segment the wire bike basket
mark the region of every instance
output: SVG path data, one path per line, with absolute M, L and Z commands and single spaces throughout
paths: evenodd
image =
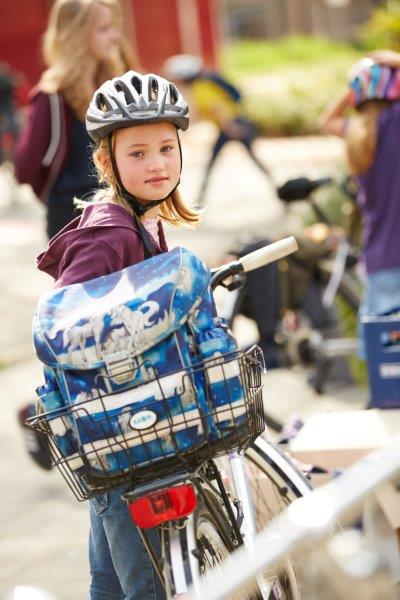
M 83 500 L 121 485 L 133 486 L 178 470 L 195 470 L 207 460 L 234 450 L 244 451 L 264 429 L 262 391 L 263 353 L 255 346 L 246 353 L 234 352 L 205 360 L 169 376 L 169 385 L 155 373 L 146 383 L 125 389 L 123 394 L 104 393 L 104 386 L 97 385 L 97 395 L 83 403 L 66 406 L 39 414 L 27 421 L 31 426 L 47 436 L 53 460 L 77 499 Z M 146 388 L 146 401 L 140 400 L 143 389 Z M 149 402 L 149 388 L 152 394 Z

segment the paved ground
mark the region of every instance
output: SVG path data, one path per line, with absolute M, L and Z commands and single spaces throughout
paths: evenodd
M 86 553 L 88 523 L 87 514 L 88 506 L 75 501 L 57 473 L 44 473 L 31 463 L 24 450 L 22 436 L 15 419 L 17 408 L 32 397 L 34 388 L 41 382 L 40 366 L 34 358 L 30 332 L 32 314 L 39 294 L 50 287 L 51 280 L 34 269 L 34 258 L 45 244 L 42 208 L 32 197 L 27 188 L 16 188 L 5 172 L 0 172 L 0 367 L 0 411 L 0 476 L 2 492 L 0 500 L 0 600 L 6 599 L 8 590 L 17 585 L 34 585 L 50 591 L 57 600 L 83 600 L 86 596 L 88 573 Z M 196 251 L 212 264 L 239 234 L 247 232 L 268 232 L 287 229 L 291 222 L 261 174 L 238 145 L 232 144 L 222 155 L 211 180 L 208 196 L 209 208 L 198 231 L 168 230 L 170 246 L 180 243 Z M 335 172 L 343 159 L 341 143 L 332 138 L 309 138 L 303 139 L 258 141 L 256 149 L 261 159 L 270 166 L 276 180 L 282 182 L 289 177 L 305 174 L 318 176 Z M 310 392 L 303 374 L 286 371 L 275 371 L 266 376 L 266 401 L 274 414 L 284 418 L 294 411 L 305 414 L 320 409 L 359 407 L 365 393 L 355 388 L 331 390 L 329 395 L 317 397 Z M 197 125 L 193 130 L 190 146 L 185 144 L 185 173 L 182 184 L 184 197 L 194 198 L 204 164 L 206 148 L 210 142 L 211 127 Z M 251 325 L 243 322 L 241 332 L 242 339 L 250 339 L 252 335 Z

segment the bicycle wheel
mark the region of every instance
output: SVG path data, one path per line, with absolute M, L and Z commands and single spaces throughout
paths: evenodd
M 229 524 L 217 500 L 213 502 L 219 509 L 221 517 L 217 522 L 201 501 L 195 514 L 190 516 L 183 527 L 178 529 L 172 525 L 163 530 L 163 554 L 169 597 L 185 593 L 190 585 L 196 586 L 202 577 L 211 578 L 218 577 L 218 568 L 221 563 L 235 547 L 231 537 Z M 260 531 L 278 514 L 292 502 L 310 491 L 311 485 L 289 459 L 278 449 L 259 437 L 254 444 L 246 451 L 246 470 L 250 483 L 256 530 Z M 287 561 L 279 572 L 267 572 L 263 575 L 271 591 L 269 596 L 270 600 L 284 599 L 295 600 L 302 598 L 301 591 L 304 578 L 304 566 L 298 561 Z M 240 592 L 232 598 L 236 600 L 253 600 L 260 598 L 260 593 Z M 218 459 L 224 472 L 224 459 Z M 229 489 L 229 482 L 225 475 L 225 481 Z
M 169 523 L 161 531 L 161 538 L 167 597 L 169 599 L 184 596 L 191 585 L 196 585 L 200 578 L 208 580 L 218 578 L 219 566 L 235 548 L 228 523 L 219 503 L 218 504 L 209 492 L 209 499 L 214 505 L 219 516 L 218 520 L 210 511 L 201 498 L 195 512 L 180 527 L 175 523 Z M 238 595 L 234 600 L 249 600 L 247 596 L 245 597 Z
M 195 518 L 195 536 L 197 549 L 195 554 L 198 561 L 198 569 L 200 577 L 204 580 L 211 582 L 218 581 L 220 576 L 220 567 L 223 561 L 227 558 L 234 548 L 223 539 L 222 530 L 225 521 L 222 519 L 217 522 L 205 506 L 201 506 L 197 512 Z M 255 581 L 255 592 L 248 591 L 238 592 L 231 596 L 230 600 L 262 600 L 262 596 L 256 588 L 257 584 Z
M 261 531 L 271 522 L 274 517 L 287 508 L 289 504 L 311 491 L 312 487 L 310 483 L 297 468 L 292 461 L 275 446 L 270 444 L 260 437 L 245 453 L 247 478 L 249 482 L 254 514 L 254 524 L 257 532 Z M 301 558 L 292 560 L 286 560 L 278 571 L 266 571 L 262 575 L 270 590 L 270 600 L 299 600 L 304 597 L 307 566 Z

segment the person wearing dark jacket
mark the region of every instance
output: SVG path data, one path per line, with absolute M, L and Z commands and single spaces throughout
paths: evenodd
M 30 184 L 38 198 L 47 206 L 47 234 L 50 239 L 77 215 L 73 202 L 74 197 L 86 198 L 97 185 L 97 179 L 91 164 L 91 144 L 84 125 L 84 114 L 94 91 L 102 82 L 135 65 L 127 49 L 126 42 L 121 35 L 121 18 L 118 0 L 56 0 L 50 13 L 49 22 L 44 38 L 43 53 L 47 67 L 38 84 L 30 93 L 27 119 L 17 143 L 14 160 L 16 177 L 19 182 Z
M 86 121 L 88 132 L 97 145 L 94 155 L 94 161 L 101 179 L 108 187 L 99 190 L 89 203 L 76 203 L 84 208 L 82 215 L 74 220 L 49 242 L 47 249 L 38 259 L 38 268 L 54 277 L 56 287 L 79 283 L 116 272 L 167 250 L 162 224 L 163 220 L 175 225 L 194 225 L 198 220 L 198 214 L 187 208 L 181 200 L 178 191 L 182 162 L 178 129 L 186 130 L 189 124 L 188 107 L 184 99 L 173 84 L 153 74 L 145 75 L 130 71 L 105 83 L 96 91 L 88 110 Z M 90 500 L 90 523 L 89 556 L 91 576 L 89 600 L 102 600 L 106 598 L 125 598 L 129 600 L 161 600 L 165 594 L 136 528 L 131 519 L 127 505 L 121 498 L 122 489 L 118 487 L 105 495 L 97 495 Z M 150 532 L 152 544 L 157 542 L 155 532 Z

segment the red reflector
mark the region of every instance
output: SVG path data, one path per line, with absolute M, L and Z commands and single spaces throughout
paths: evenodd
M 155 492 L 130 503 L 129 508 L 132 519 L 138 527 L 145 528 L 152 528 L 168 521 L 182 518 L 192 513 L 196 507 L 197 503 L 196 495 L 193 486 L 189 484 L 185 484 Z

